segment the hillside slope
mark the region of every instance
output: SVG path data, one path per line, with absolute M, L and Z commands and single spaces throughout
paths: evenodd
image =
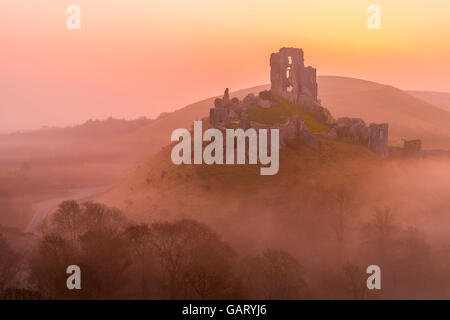
M 421 138 L 424 143 L 424 148 L 431 149 L 439 148 L 444 149 L 450 149 L 450 113 L 394 87 L 360 79 L 332 76 L 318 76 L 319 96 L 324 106 L 328 108 L 335 118 L 346 116 L 363 118 L 367 122 L 388 122 L 390 126 L 390 144 L 402 144 L 402 138 L 407 139 Z M 129 145 L 140 145 L 150 151 L 146 154 L 150 155 L 169 143 L 170 135 L 175 128 L 191 128 L 193 120 L 209 116 L 209 109 L 213 104 L 215 96 L 189 105 L 174 112 L 170 113 L 135 131 L 122 137 L 120 141 Z M 256 93 L 269 88 L 269 84 L 255 87 L 231 93 L 232 97 L 242 98 L 249 93 Z
M 406 91 L 410 94 L 429 103 L 439 107 L 447 111 L 450 111 L 450 93 L 446 92 L 424 91 Z
M 450 184 L 449 163 L 432 160 L 414 161 L 399 164 L 382 160 L 366 148 L 350 144 L 321 139 L 319 152 L 303 146 L 292 146 L 282 149 L 280 155 L 280 172 L 273 176 L 260 176 L 259 165 L 188 165 L 174 166 L 170 159 L 171 146 L 167 146 L 140 166 L 131 174 L 108 190 L 89 199 L 119 208 L 134 222 L 172 221 L 176 219 L 189 218 L 205 223 L 218 231 L 225 240 L 244 251 L 258 250 L 265 247 L 284 248 L 290 251 L 296 256 L 318 266 L 340 254 L 340 241 L 346 242 L 347 250 L 360 241 L 360 226 L 371 220 L 379 208 L 392 208 L 395 219 L 405 225 L 419 226 L 424 231 L 433 230 L 433 237 L 448 236 L 448 225 L 439 222 L 448 218 L 448 197 L 445 191 Z
M 178 128 L 191 128 L 194 120 L 197 120 L 205 117 L 209 115 L 209 110 L 214 103 L 215 97 L 211 97 L 188 105 L 180 109 L 170 113 L 165 114 L 148 125 L 122 137 L 119 142 L 131 145 L 147 145 L 149 149 L 149 153 L 153 150 L 158 150 L 162 147 L 170 143 L 170 138 L 172 131 Z M 231 96 L 240 98 L 240 99 L 251 93 L 257 93 L 268 88 L 268 85 L 263 85 L 241 90 L 231 93 Z
M 25 228 L 28 224 L 35 211 L 34 206 L 40 202 L 52 198 L 59 198 L 65 190 L 94 187 L 104 185 L 108 185 L 119 179 L 142 158 L 137 149 L 118 144 L 116 139 L 125 134 L 134 131 L 138 128 L 149 124 L 152 120 L 144 118 L 134 120 L 110 119 L 103 120 L 90 120 L 80 125 L 62 128 L 43 128 L 38 130 L 0 135 L 0 225 L 21 228 Z
M 435 148 L 450 149 L 450 113 L 394 87 L 357 79 L 329 76 L 321 76 L 319 80 L 319 95 L 322 102 L 332 113 L 336 117 L 346 116 L 363 118 L 368 122 L 388 122 L 390 126 L 390 143 L 396 144 L 401 142 L 401 138 L 408 139 L 419 138 L 423 140 L 424 148 L 431 149 Z
M 370 193 L 367 188 L 375 188 L 370 182 L 383 161 L 366 148 L 344 143 L 322 140 L 320 151 L 316 152 L 304 146 L 288 147 L 281 150 L 279 174 L 272 176 L 261 176 L 259 172 L 260 165 L 188 165 L 174 166 L 170 159 L 170 147 L 166 147 L 146 162 L 142 164 L 124 180 L 103 193 L 95 196 L 93 200 L 120 208 L 132 219 L 146 222 L 184 218 L 192 218 L 206 223 L 218 230 L 230 241 L 251 243 L 255 232 L 259 233 L 259 241 L 281 241 L 279 231 L 289 226 L 296 234 L 300 230 L 305 232 L 304 236 L 320 237 L 307 228 L 318 223 L 323 223 L 327 218 L 336 219 L 332 215 L 341 197 L 358 199 L 362 202 Z M 330 236 L 322 235 L 325 240 Z M 287 233 L 286 237 L 294 235 Z

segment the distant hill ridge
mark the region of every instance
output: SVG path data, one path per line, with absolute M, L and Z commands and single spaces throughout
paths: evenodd
M 46 138 L 50 137 L 52 138 L 56 135 L 78 138 L 87 138 L 91 139 L 97 137 L 97 138 L 106 137 L 118 137 L 133 131 L 143 126 L 150 124 L 152 120 L 145 117 L 141 117 L 133 120 L 119 119 L 110 117 L 110 118 L 103 120 L 88 120 L 82 124 L 63 127 L 49 127 L 45 126 L 40 129 L 21 132 L 16 132 L 5 134 L 1 138 Z
M 450 149 L 450 112 L 447 111 L 397 88 L 387 85 L 365 80 L 336 76 L 318 76 L 318 97 L 326 108 L 330 111 L 335 118 L 344 117 L 357 117 L 362 118 L 367 122 L 389 122 L 389 130 L 390 144 L 401 144 L 403 139 L 422 139 L 424 149 Z M 122 136 L 119 140 L 125 144 L 150 145 L 154 148 L 160 148 L 170 143 L 170 133 L 177 128 L 191 128 L 193 121 L 209 116 L 209 111 L 218 95 L 189 105 L 176 111 L 169 113 L 134 131 Z M 242 98 L 250 93 L 257 93 L 271 88 L 266 84 L 229 93 L 231 97 Z
M 446 92 L 426 91 L 406 91 L 410 94 L 420 99 L 439 107 L 447 111 L 450 111 L 450 93 Z

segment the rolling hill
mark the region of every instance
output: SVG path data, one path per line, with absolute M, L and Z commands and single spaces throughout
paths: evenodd
M 171 146 L 167 146 L 140 166 L 125 179 L 108 190 L 89 199 L 122 209 L 131 220 L 147 222 L 188 218 L 192 218 L 210 225 L 221 233 L 227 240 L 237 243 L 245 243 L 250 246 L 259 246 L 261 243 L 252 243 L 256 232 L 260 242 L 272 241 L 275 246 L 278 241 L 286 244 L 290 237 L 308 237 L 328 239 L 330 236 L 314 232 L 316 224 L 324 222 L 327 218 L 336 219 L 331 208 L 337 205 L 341 196 L 346 197 L 350 195 L 363 201 L 369 195 L 368 188 L 374 188 L 373 176 L 377 169 L 381 167 L 382 160 L 366 148 L 350 144 L 325 140 L 321 140 L 321 149 L 317 152 L 304 146 L 288 147 L 280 151 L 280 172 L 273 176 L 261 176 L 259 172 L 260 165 L 231 165 L 226 166 L 188 165 L 175 166 L 170 159 Z M 280 230 L 288 227 L 290 231 L 280 238 Z
M 120 138 L 119 141 L 124 144 L 130 145 L 145 146 L 149 147 L 149 151 L 158 150 L 169 143 L 172 131 L 178 128 L 191 128 L 194 120 L 198 120 L 209 115 L 209 110 L 218 96 L 216 96 L 193 103 L 173 112 L 164 114 L 150 124 Z M 231 93 L 233 97 L 243 98 L 250 93 L 257 93 L 268 88 L 268 84 L 247 89 L 241 90 Z
M 352 117 L 361 117 L 367 122 L 388 122 L 390 126 L 390 143 L 396 145 L 402 143 L 402 139 L 413 139 L 418 138 L 422 139 L 424 148 L 429 149 L 450 149 L 450 112 L 445 110 L 394 87 L 364 80 L 334 76 L 318 76 L 319 96 L 323 105 L 329 109 L 335 118 L 347 116 Z M 120 142 L 130 145 L 138 145 L 149 150 L 148 155 L 166 145 L 170 142 L 170 133 L 177 128 L 190 128 L 194 120 L 209 116 L 209 107 L 211 107 L 216 96 L 189 105 L 174 112 L 165 115 L 145 126 L 120 138 Z M 241 98 L 250 93 L 256 93 L 269 88 L 269 85 L 262 85 L 253 88 L 232 92 L 230 96 Z
M 424 230 L 434 230 L 436 238 L 449 234 L 445 224 L 440 224 L 441 219 L 447 219 L 448 198 L 445 191 L 450 184 L 449 163 L 431 159 L 418 162 L 414 161 L 400 163 L 384 161 L 364 147 L 347 143 L 320 139 L 320 149 L 315 151 L 305 146 L 288 146 L 280 151 L 280 172 L 273 176 L 260 176 L 259 165 L 173 165 L 170 159 L 171 146 L 167 146 L 145 162 L 141 163 L 130 175 L 107 190 L 87 199 L 119 208 L 133 222 L 148 223 L 181 219 L 193 219 L 211 226 L 228 242 L 244 252 L 259 250 L 266 247 L 287 249 L 300 259 L 305 259 L 311 268 L 319 267 L 328 259 L 333 260 L 342 254 L 340 242 L 345 242 L 348 250 L 355 244 L 360 243 L 360 226 L 371 220 L 379 208 L 392 208 L 396 221 L 401 221 L 407 226 L 412 222 Z
M 384 161 L 364 147 L 339 141 L 319 139 L 320 149 L 315 151 L 303 145 L 290 145 L 280 150 L 280 170 L 276 176 L 263 176 L 259 174 L 260 165 L 174 165 L 170 159 L 171 147 L 169 140 L 171 130 L 181 127 L 190 128 L 193 120 L 207 116 L 214 97 L 159 118 L 148 125 L 121 138 L 122 142 L 143 144 L 148 143 L 163 148 L 140 165 L 124 179 L 107 190 L 88 199 L 121 209 L 131 221 L 148 223 L 184 219 L 193 219 L 206 224 L 218 232 L 223 239 L 239 250 L 239 254 L 247 254 L 269 248 L 286 250 L 305 265 L 306 274 L 312 275 L 310 279 L 323 279 L 325 266 L 330 265 L 334 267 L 360 259 L 361 249 L 372 243 L 365 238 L 367 228 L 384 219 L 394 220 L 393 229 L 406 230 L 407 241 L 401 241 L 414 253 L 420 248 L 422 231 L 430 239 L 439 242 L 448 237 L 448 214 L 449 210 L 447 190 L 450 184 L 449 163 L 444 159 L 427 159 L 419 161 Z M 320 77 L 319 82 L 320 98 L 334 116 L 364 117 L 366 121 L 389 122 L 391 126 L 391 143 L 394 139 L 421 137 L 427 147 L 450 147 L 450 116 L 448 112 L 393 87 L 362 80 L 337 77 Z M 262 91 L 268 86 L 260 86 L 238 92 L 241 98 L 245 93 Z
M 109 119 L 103 120 L 91 120 L 79 125 L 62 128 L 44 128 L 27 132 L 19 132 L 0 135 L 0 225 L 19 228 L 23 228 L 27 226 L 34 212 L 34 204 L 53 197 L 57 198 L 70 189 L 108 185 L 123 177 L 129 168 L 134 168 L 142 156 L 133 149 L 117 143 L 119 137 L 153 121 L 145 118 L 133 120 Z
M 400 144 L 402 139 L 412 139 L 419 138 L 423 140 L 424 149 L 450 149 L 450 112 L 435 106 L 394 87 L 363 80 L 331 76 L 321 76 L 319 80 L 319 95 L 322 102 L 331 112 L 336 117 L 348 116 L 364 118 L 366 122 L 389 122 L 390 144 Z
M 301 145 L 288 146 L 280 151 L 280 171 L 274 176 L 259 176 L 259 165 L 187 165 L 175 166 L 170 159 L 171 146 L 169 140 L 171 130 L 180 127 L 190 128 L 193 120 L 207 116 L 213 97 L 167 115 L 122 138 L 137 143 L 150 143 L 161 146 L 161 150 L 140 165 L 124 179 L 107 190 L 88 199 L 121 209 L 130 220 L 147 223 L 191 218 L 207 224 L 219 232 L 224 239 L 244 251 L 258 250 L 267 247 L 287 249 L 297 257 L 309 261 L 310 268 L 319 267 L 327 258 L 331 261 L 360 241 L 360 227 L 372 219 L 378 208 L 393 208 L 397 221 L 419 221 L 422 229 L 438 230 L 438 218 L 445 210 L 433 211 L 433 208 L 447 208 L 447 196 L 441 191 L 449 186 L 448 162 L 430 159 L 419 162 L 414 161 L 402 163 L 384 161 L 364 147 L 342 142 L 321 139 L 318 152 Z M 369 121 L 388 121 L 391 125 L 392 139 L 422 137 L 428 147 L 450 147 L 449 113 L 393 87 L 362 80 L 328 76 L 319 78 L 320 98 L 334 116 L 362 117 Z M 259 92 L 268 86 L 260 86 L 238 92 L 240 97 L 250 92 Z M 437 236 L 449 234 L 443 226 Z
M 450 111 L 450 93 L 445 92 L 425 91 L 408 91 L 408 93 L 416 97 L 425 101 L 441 108 L 445 110 Z
M 305 147 L 295 150 L 288 148 L 280 155 L 280 173 L 273 177 L 260 178 L 257 166 L 173 166 L 170 160 L 170 133 L 177 128 L 190 128 L 193 120 L 206 117 L 215 97 L 204 100 L 158 118 L 148 125 L 120 138 L 122 143 L 148 145 L 162 149 L 137 168 L 131 175 L 102 194 L 96 195 L 94 199 L 122 209 L 131 217 L 146 221 L 193 216 L 223 229 L 234 224 L 226 222 L 230 215 L 245 211 L 258 212 L 290 212 L 298 207 L 298 201 L 307 201 L 311 214 L 321 212 L 326 206 L 336 206 L 335 200 L 342 190 L 366 204 L 371 201 L 363 201 L 365 190 L 385 189 L 386 185 L 372 182 L 382 176 L 379 158 L 365 148 L 338 142 L 322 140 L 319 152 L 315 152 Z M 391 143 L 399 142 L 403 139 L 422 138 L 427 148 L 450 148 L 450 113 L 394 87 L 363 80 L 323 75 L 319 80 L 319 95 L 322 102 L 331 112 L 335 118 L 344 116 L 364 118 L 368 122 L 390 122 Z M 265 85 L 238 91 L 230 95 L 241 98 L 251 92 L 256 93 L 269 87 Z M 246 219 L 258 219 L 253 214 Z M 377 191 L 370 196 L 376 197 Z

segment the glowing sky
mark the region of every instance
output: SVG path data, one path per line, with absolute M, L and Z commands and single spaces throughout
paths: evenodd
M 389 84 L 405 89 L 450 91 L 450 2 L 446 0 L 378 0 L 374 1 L 356 0 L 275 1 L 231 0 L 181 0 L 177 1 L 149 0 L 1 0 L 0 6 L 0 132 L 8 130 L 38 128 L 44 125 L 65 125 L 83 122 L 90 118 L 156 116 L 163 111 L 170 111 L 206 97 L 221 94 L 226 86 L 234 90 L 269 82 L 269 55 L 283 46 L 301 47 L 305 50 L 306 63 L 317 67 L 318 73 L 357 77 Z M 81 7 L 81 30 L 69 31 L 66 27 L 67 14 L 66 9 L 71 3 Z M 381 9 L 381 30 L 368 30 L 366 7 L 376 3 Z

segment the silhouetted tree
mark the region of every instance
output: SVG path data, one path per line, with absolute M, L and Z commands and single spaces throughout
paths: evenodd
M 82 231 L 83 217 L 82 210 L 77 201 L 71 200 L 69 201 L 65 201 L 60 204 L 57 210 L 51 217 L 50 224 L 51 231 L 59 234 L 73 243 L 82 234 L 83 230 Z
M 141 290 L 141 297 L 144 298 L 147 296 L 148 286 L 148 275 L 151 271 L 151 264 L 154 262 L 151 260 L 151 256 L 150 230 L 149 226 L 145 224 L 141 224 L 139 225 L 130 225 L 125 229 L 124 234 L 125 239 L 128 245 L 131 249 L 134 259 L 138 267 L 139 271 L 138 271 L 141 276 L 142 277 L 138 280 L 142 283 L 140 284 Z
M 79 240 L 80 244 L 79 260 L 83 271 L 84 294 L 91 298 L 100 299 L 119 298 L 125 290 L 130 276 L 127 272 L 132 262 L 130 253 L 124 239 L 117 234 L 106 232 L 102 233 L 89 231 L 82 235 Z
M 161 277 L 162 288 L 166 291 L 169 298 L 218 298 L 226 295 L 232 281 L 231 265 L 236 253 L 229 246 L 220 239 L 218 235 L 206 226 L 191 220 L 181 220 L 171 223 L 155 223 L 151 225 L 151 244 L 157 258 Z
M 244 285 L 248 299 L 295 299 L 304 298 L 307 293 L 307 287 L 304 278 L 304 273 L 302 265 L 286 251 L 267 249 L 260 255 L 244 259 Z
M 66 270 L 68 266 L 75 263 L 75 254 L 72 245 L 66 240 L 59 235 L 55 234 L 49 234 L 44 236 L 33 253 L 30 259 L 31 280 L 33 285 L 37 287 L 38 291 L 43 295 L 43 297 L 52 299 L 57 298 L 61 299 L 70 296 L 66 286 L 66 278 L 67 280 Z
M 71 200 L 62 202 L 57 209 L 47 220 L 43 229 L 44 233 L 54 233 L 60 235 L 73 243 L 83 234 L 89 231 L 102 233 L 109 232 L 115 233 L 119 232 L 123 229 L 126 219 L 120 210 L 108 207 L 100 203 L 90 202 L 85 202 L 80 205 L 77 201 Z
M 354 264 L 348 262 L 342 267 L 343 275 L 343 283 L 346 296 L 352 299 L 359 299 L 357 300 L 364 299 L 366 296 L 368 291 L 366 282 L 368 275 L 366 274 L 365 269 Z
M 83 215 L 83 223 L 86 231 L 101 232 L 117 232 L 122 229 L 126 220 L 124 216 L 120 210 L 113 208 L 108 207 L 103 204 L 89 201 L 82 204 Z
M 16 252 L 12 249 L 6 239 L 0 233 L 0 293 L 8 286 L 12 283 L 18 271 L 18 267 L 19 257 Z
M 30 261 L 32 280 L 44 297 L 53 298 L 107 298 L 116 297 L 122 292 L 121 288 L 127 283 L 128 275 L 126 274 L 131 263 L 131 256 L 123 234 L 126 219 L 119 210 L 95 202 L 86 202 L 80 205 L 75 201 L 66 201 L 61 203 L 57 211 L 47 219 L 46 225 L 43 229 L 44 233 L 37 248 L 33 252 Z M 66 270 L 69 265 L 79 265 L 82 271 L 82 290 L 68 290 L 66 286 L 67 275 Z
M 336 240 L 337 248 L 337 253 L 338 263 L 341 264 L 344 256 L 345 243 L 347 239 L 347 234 L 349 230 L 350 226 L 350 222 L 352 212 L 351 209 L 351 199 L 349 193 L 346 189 L 339 189 L 334 195 L 334 203 L 335 205 L 332 209 L 332 213 L 331 220 Z

